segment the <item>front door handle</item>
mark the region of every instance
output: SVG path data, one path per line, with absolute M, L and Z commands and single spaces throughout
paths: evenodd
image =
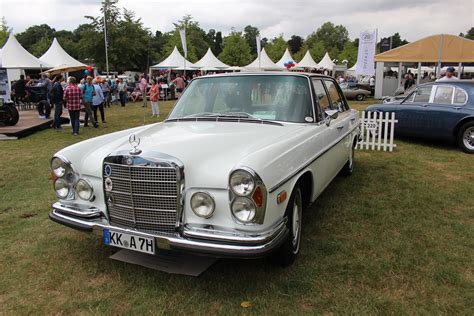
M 341 130 L 345 127 L 343 126 L 338 126 L 337 129 L 339 130 Z
M 356 118 L 351 118 L 351 122 L 355 122 Z
M 428 107 L 428 104 L 422 104 L 423 107 Z

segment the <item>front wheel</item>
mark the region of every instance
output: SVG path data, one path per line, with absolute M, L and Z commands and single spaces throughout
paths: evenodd
M 464 152 L 472 154 L 474 153 L 474 121 L 470 121 L 462 125 L 460 129 L 459 130 L 457 137 L 457 141 L 459 146 Z
M 363 94 L 357 94 L 355 98 L 357 101 L 363 101 L 365 97 Z
M 287 218 L 288 218 L 287 224 L 290 234 L 280 248 L 270 255 L 270 259 L 273 264 L 283 267 L 286 267 L 292 264 L 295 260 L 299 252 L 301 236 L 302 218 L 302 211 L 303 207 L 301 190 L 297 184 L 293 190 L 286 209 Z

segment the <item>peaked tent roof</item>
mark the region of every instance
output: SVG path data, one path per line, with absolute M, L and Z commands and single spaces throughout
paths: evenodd
M 289 61 L 294 61 L 294 60 L 289 52 L 288 48 L 287 48 L 284 53 L 280 60 L 275 64 L 282 68 L 286 68 L 284 64 L 288 62 Z
M 333 70 L 333 69 L 335 65 L 331 59 L 327 51 L 322 59 L 318 64 L 320 68 L 328 69 L 329 70 Z
M 175 46 L 172 52 L 166 59 L 159 63 L 151 67 L 152 68 L 161 68 L 172 69 L 181 70 L 193 68 L 196 68 L 195 64 L 192 63 L 187 60 L 181 55 L 176 46 Z
M 439 54 L 441 47 L 441 62 L 474 62 L 474 41 L 454 35 L 442 34 L 433 35 L 379 54 L 375 56 L 375 61 L 382 62 L 438 62 L 440 57 Z
M 260 69 L 263 70 L 282 70 L 282 68 L 275 64 L 269 57 L 266 52 L 264 48 L 262 48 L 260 56 Z M 243 67 L 241 67 L 245 70 L 258 70 L 259 68 L 259 61 L 258 56 L 253 62 Z
M 75 59 L 66 52 L 60 45 L 56 38 L 54 38 L 52 43 L 48 50 L 38 59 L 55 67 L 61 65 L 76 66 L 87 67 L 86 65 Z
M 42 61 L 37 58 L 31 54 L 25 49 L 21 45 L 17 40 L 14 35 L 10 35 L 7 41 L 3 47 L 1 51 L 1 58 L 3 68 L 19 68 L 23 69 L 27 68 L 32 69 L 51 68 L 50 64 Z
M 310 53 L 308 49 L 301 61 L 298 63 L 297 64 L 295 68 L 313 68 L 317 69 L 321 67 L 315 62 Z
M 230 67 L 226 64 L 220 61 L 212 52 L 210 48 L 209 48 L 204 56 L 197 62 L 194 65 L 202 70 L 215 70 L 226 69 Z

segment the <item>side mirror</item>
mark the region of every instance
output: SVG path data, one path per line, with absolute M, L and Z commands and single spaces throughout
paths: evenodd
M 332 119 L 336 119 L 338 117 L 338 113 L 340 113 L 336 110 L 325 110 L 326 117 L 325 120 L 327 126 L 329 126 Z

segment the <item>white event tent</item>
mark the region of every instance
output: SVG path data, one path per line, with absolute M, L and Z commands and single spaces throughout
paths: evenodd
M 25 49 L 21 45 L 17 40 L 14 35 L 10 35 L 7 41 L 1 50 L 0 58 L 1 62 L 1 67 L 7 69 L 8 83 L 8 87 L 11 91 L 11 81 L 18 80 L 21 74 L 25 74 L 24 69 L 39 69 L 50 68 L 53 66 L 48 63 L 42 61 L 37 58 L 31 54 Z
M 335 65 L 334 63 L 331 59 L 328 53 L 326 52 L 324 56 L 320 62 L 318 64 L 320 68 L 326 69 L 331 71 L 333 70 Z
M 60 45 L 56 38 L 54 38 L 52 43 L 48 50 L 39 58 L 43 62 L 49 64 L 55 67 L 57 67 L 61 65 L 72 66 L 86 67 L 88 66 L 70 56 Z
M 319 69 L 320 67 L 314 60 L 311 55 L 309 51 L 309 49 L 305 54 L 301 61 L 296 64 L 295 68 L 308 68 Z
M 176 46 L 175 46 L 171 54 L 165 59 L 161 62 L 155 65 L 151 66 L 151 69 L 167 69 L 182 70 L 186 69 L 188 70 L 192 70 L 196 68 L 195 64 L 192 63 L 187 60 L 181 55 Z
M 282 67 L 280 67 L 273 62 L 269 57 L 266 52 L 264 48 L 263 47 L 260 56 L 260 62 L 258 57 L 251 63 L 243 67 L 242 66 L 243 70 L 250 71 L 267 70 L 282 70 Z
M 220 61 L 212 52 L 210 48 L 209 48 L 205 55 L 197 62 L 193 65 L 197 68 L 198 68 L 203 71 L 207 71 L 224 70 L 230 67 L 226 64 Z
M 276 63 L 276 65 L 282 68 L 286 68 L 284 64 L 290 61 L 293 61 L 294 63 L 294 60 L 289 52 L 288 48 L 287 48 L 284 53 L 280 60 Z

